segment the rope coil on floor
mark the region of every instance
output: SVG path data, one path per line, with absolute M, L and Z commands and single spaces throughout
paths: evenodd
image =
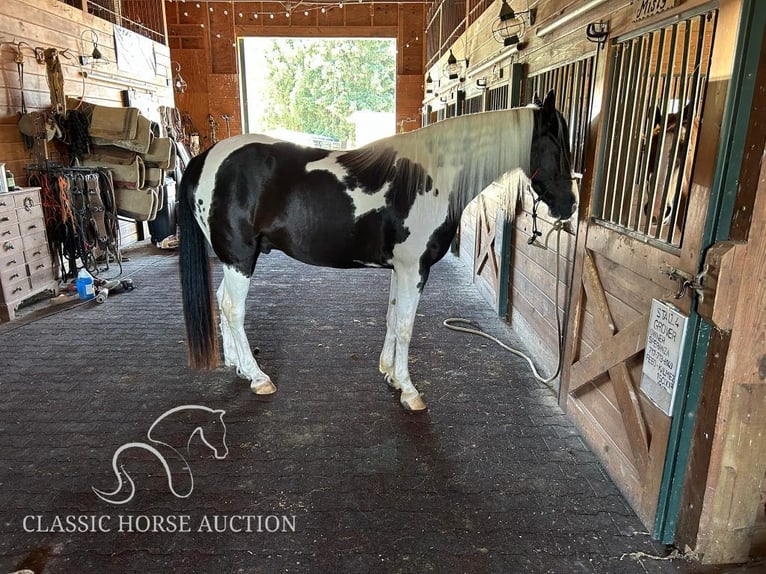
M 556 259 L 555 282 L 555 294 L 554 299 L 557 331 L 558 357 L 555 373 L 546 378 L 538 372 L 531 358 L 521 351 L 511 347 L 493 336 L 481 330 L 475 322 L 461 318 L 448 318 L 443 321 L 443 325 L 450 330 L 466 333 L 483 337 L 492 341 L 504 349 L 524 359 L 529 365 L 535 379 L 545 384 L 552 382 L 560 374 L 563 357 L 562 319 L 559 310 L 559 291 L 558 287 L 560 277 L 559 264 L 561 231 L 566 222 L 558 219 L 547 233 L 544 243 L 540 243 L 533 234 L 531 244 L 547 251 L 551 233 L 556 232 Z M 458 326 L 457 323 L 472 326 L 470 327 Z

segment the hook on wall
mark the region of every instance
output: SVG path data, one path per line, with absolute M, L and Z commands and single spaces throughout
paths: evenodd
M 15 41 L 6 41 L 3 39 L 0 43 L 0 47 L 7 45 L 7 46 L 11 46 L 15 49 L 14 60 L 15 64 L 23 64 L 24 58 L 22 48 L 26 47 L 33 52 L 36 60 L 41 63 L 44 63 L 44 58 L 41 62 L 39 57 L 38 52 L 42 50 L 41 48 L 35 48 L 23 40 L 17 42 Z
M 184 80 L 180 73 L 181 67 L 179 63 L 171 60 L 171 66 L 175 63 L 175 75 L 173 78 L 173 87 L 176 93 L 182 94 L 185 93 L 188 86 L 187 82 Z

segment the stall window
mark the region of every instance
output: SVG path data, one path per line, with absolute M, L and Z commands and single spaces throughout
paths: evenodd
M 508 108 L 508 84 L 503 85 L 487 90 L 487 102 L 486 100 L 487 111 L 504 110 Z
M 465 113 L 468 114 L 480 113 L 483 109 L 483 100 L 484 98 L 483 93 L 475 96 L 465 99 Z
M 712 11 L 675 22 L 666 26 L 618 40 L 611 48 L 606 122 L 601 153 L 603 159 L 594 212 L 598 220 L 661 245 L 680 247 L 685 223 L 699 122 L 708 75 L 717 12 Z

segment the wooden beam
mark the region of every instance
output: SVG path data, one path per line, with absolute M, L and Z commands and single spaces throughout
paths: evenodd
M 618 332 L 609 339 L 602 340 L 602 344 L 591 353 L 579 361 L 573 364 L 571 368 L 571 375 L 570 392 L 574 392 L 583 385 L 644 349 L 646 340 L 646 335 L 649 317 L 648 313 L 640 316 L 628 326 Z
M 732 563 L 745 561 L 749 555 L 751 537 L 761 493 L 761 486 L 766 468 L 766 416 L 766 384 L 738 384 L 728 413 L 732 420 L 728 425 L 720 460 L 719 477 L 713 498 L 712 519 L 707 535 L 708 543 L 698 550 L 704 553 L 702 561 L 710 563 Z
M 273 25 L 265 26 L 248 24 L 235 25 L 235 37 L 245 36 L 286 37 L 367 38 L 397 38 L 399 30 L 397 26 L 284 26 Z
M 646 471 L 649 451 L 647 430 L 642 415 L 641 407 L 627 366 L 622 362 L 608 369 L 609 374 L 617 399 L 622 418 L 625 425 L 632 452 L 640 475 L 643 476 Z M 594 316 L 598 332 L 602 342 L 607 341 L 614 335 L 615 330 L 608 303 L 599 279 L 597 270 L 590 256 L 586 250 L 583 278 L 583 284 L 588 302 L 595 307 Z
M 766 472 L 766 342 L 766 162 L 762 162 L 743 268 L 748 271 L 742 277 L 739 293 L 748 295 L 738 297 L 730 344 L 724 372 L 724 381 L 713 444 L 704 506 L 699 528 L 697 551 L 701 553 L 705 562 L 717 563 L 746 561 L 749 553 L 750 533 L 754 525 L 756 509 L 760 503 L 760 486 Z

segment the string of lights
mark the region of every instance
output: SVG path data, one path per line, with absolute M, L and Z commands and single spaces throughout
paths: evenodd
M 290 18 L 297 13 L 303 13 L 304 16 L 308 16 L 313 12 L 324 14 L 334 10 L 342 10 L 347 4 L 372 6 L 375 2 L 368 0 L 352 0 L 346 3 L 342 0 L 335 2 L 313 2 L 301 0 L 292 0 L 284 1 L 278 0 L 262 2 L 260 3 L 278 5 L 279 9 L 256 11 L 238 10 L 235 5 L 239 3 L 234 0 L 209 0 L 205 2 L 196 2 L 192 0 L 168 0 L 168 2 L 186 6 L 193 6 L 197 9 L 201 9 L 203 3 L 208 5 L 208 11 L 214 14 L 216 10 L 212 4 L 226 4 L 222 11 L 224 15 L 235 14 L 240 20 L 247 19 L 257 20 L 263 18 L 274 19 L 278 17 Z M 429 0 L 397 0 L 391 4 L 430 4 Z M 190 11 L 186 10 L 182 14 L 187 17 Z M 199 25 L 204 28 L 204 23 Z
M 319 2 L 299 0 L 276 0 L 259 2 L 263 5 L 278 5 L 280 9 L 257 11 L 236 9 L 236 4 L 243 4 L 235 0 L 209 0 L 205 2 L 193 0 L 167 0 L 170 5 L 174 3 L 183 7 L 181 14 L 185 17 L 190 17 L 193 10 L 202 10 L 204 3 L 207 7 L 207 11 L 213 14 L 220 10 L 223 15 L 235 17 L 235 24 L 243 24 L 265 18 L 272 21 L 279 17 L 283 18 L 288 22 L 292 15 L 300 13 L 306 16 L 316 12 L 326 14 L 334 10 L 341 10 L 349 4 L 370 6 L 381 3 L 402 5 L 407 4 L 429 4 L 429 0 L 398 0 L 394 2 L 363 0 L 354 0 L 347 2 L 340 0 L 336 2 Z M 406 49 L 417 44 L 421 39 L 420 35 L 414 34 L 403 44 Z M 206 28 L 205 23 L 199 23 L 200 28 Z M 216 33 L 216 38 L 222 39 L 221 33 Z M 223 7 L 214 7 L 214 4 L 223 4 Z M 246 2 L 252 6 L 254 2 Z M 237 46 L 233 42 L 232 47 Z

